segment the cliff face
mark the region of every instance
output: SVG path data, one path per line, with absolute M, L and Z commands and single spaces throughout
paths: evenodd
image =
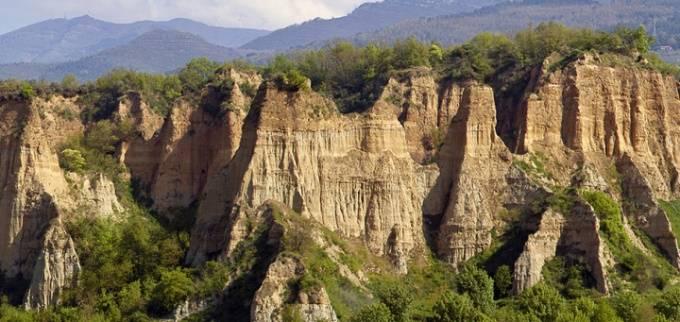
M 70 124 L 59 123 L 46 110 L 49 104 L 45 102 L 35 102 L 30 106 L 20 103 L 5 103 L 2 109 L 3 119 L 1 167 L 0 179 L 3 191 L 0 197 L 0 249 L 1 267 L 10 276 L 31 276 L 37 254 L 40 250 L 40 237 L 51 221 L 59 215 L 58 203 L 62 200 L 66 201 L 69 192 L 68 185 L 60 169 L 56 153 L 50 144 L 51 139 L 58 141 L 61 133 L 69 132 Z
M 207 92 L 203 100 L 179 99 L 165 119 L 154 112 L 139 95 L 130 94 L 120 102 L 114 121 L 131 124 L 135 132 L 120 145 L 118 155 L 142 193 L 160 213 L 197 206 L 197 219 L 185 261 L 196 266 L 210 259 L 231 260 L 242 241 L 252 237 L 254 224 L 265 222 L 263 212 L 274 201 L 318 225 L 310 233 L 317 242 L 322 230 L 329 230 L 346 239 L 360 242 L 374 256 L 386 258 L 397 273 L 407 273 L 409 262 L 432 248 L 438 257 L 456 266 L 503 242 L 503 233 L 515 227 L 521 236 L 507 263 L 514 267 L 514 290 L 518 293 L 540 281 L 545 263 L 556 256 L 585 265 L 599 291 L 606 293 L 610 288 L 606 275 L 614 261 L 601 234 L 598 213 L 577 192 L 584 190 L 601 191 L 623 204 L 624 221 L 648 235 L 675 267 L 680 267 L 680 251 L 667 214 L 658 206 L 658 200 L 678 199 L 680 103 L 676 81 L 642 69 L 602 67 L 595 57 L 587 57 L 556 72 L 538 68 L 516 107 L 496 102 L 493 88 L 473 82 L 459 83 L 437 80 L 428 69 L 411 70 L 392 77 L 374 106 L 360 114 L 340 114 L 332 101 L 312 91 L 287 92 L 265 83 L 256 74 L 225 70 L 223 76 L 234 80 L 231 94 Z M 78 120 L 63 117 L 65 109 L 80 111 L 74 99 L 54 99 L 0 103 L 0 267 L 7 276 L 31 280 L 25 304 L 33 308 L 58 303 L 62 288 L 74 285 L 80 268 L 75 247 L 63 224 L 84 209 L 88 216 L 111 216 L 123 210 L 112 182 L 103 176 L 86 177 L 61 171 L 58 159 L 59 147 L 67 138 L 84 133 L 85 126 Z M 301 259 L 277 253 L 264 266 L 249 314 L 253 320 L 281 320 L 284 307 L 292 306 L 308 320 L 337 318 L 322 287 L 290 299 L 284 281 L 300 279 L 307 269 Z M 361 289 L 360 274 L 337 262 L 341 275 Z M 566 197 L 570 202 L 559 205 L 554 199 Z M 331 246 L 326 248 L 327 257 L 336 256 Z M 252 89 L 260 87 L 254 99 Z
M 394 112 L 403 127 L 408 145 L 407 149 L 416 162 L 425 163 L 434 160 L 436 153 L 446 136 L 450 121 L 456 115 L 463 99 L 464 85 L 451 82 L 438 82 L 429 68 L 416 68 L 398 74 L 389 80 L 380 98 L 381 101 L 394 106 Z
M 221 110 L 222 101 L 217 101 L 211 92 L 200 102 L 193 102 L 182 100 L 172 107 L 170 116 L 164 121 L 151 112 L 144 102 L 134 96 L 122 102 L 118 110 L 118 117 L 123 120 L 131 120 L 140 135 L 123 145 L 121 156 L 134 178 L 139 182 L 157 210 L 189 207 L 201 195 L 209 177 L 215 174 L 230 161 L 240 142 L 243 119 L 252 99 L 242 92 L 241 86 L 258 87 L 261 82 L 260 76 L 252 73 L 242 73 L 229 69 L 220 77 L 228 77 L 234 82 L 234 86 L 228 97 L 229 109 Z M 219 107 L 208 108 L 209 103 Z
M 6 277 L 31 281 L 25 304 L 30 307 L 41 307 L 58 303 L 61 288 L 73 286 L 80 268 L 74 244 L 62 225 L 62 220 L 78 214 L 110 215 L 117 210 L 118 204 L 111 182 L 102 177 L 93 179 L 74 177 L 70 179 L 76 187 L 70 185 L 58 162 L 58 147 L 67 139 L 83 132 L 83 126 L 78 119 L 63 117 L 65 109 L 75 114 L 80 110 L 73 99 L 54 97 L 48 100 L 36 99 L 32 103 L 20 102 L 0 102 L 1 127 L 0 182 L 3 191 L 0 195 L 0 267 Z
M 439 255 L 453 264 L 461 263 L 492 245 L 491 231 L 494 227 L 494 215 L 502 205 L 502 197 L 507 186 L 504 177 L 509 170 L 511 156 L 495 132 L 496 114 L 492 88 L 474 84 L 466 87 L 462 94 L 460 107 L 450 123 L 446 139 L 439 155 L 438 163 L 441 173 L 436 186 L 430 193 L 424 208 L 427 216 L 435 217 L 440 223 L 437 233 L 436 247 Z
M 436 168 L 417 165 L 409 155 L 403 129 L 392 113 L 390 106 L 379 103 L 364 115 L 339 115 L 333 103 L 317 94 L 308 92 L 290 93 L 267 87 L 252 107 L 244 125 L 240 148 L 225 170 L 208 183 L 206 197 L 199 209 L 198 221 L 193 234 L 189 259 L 193 263 L 226 251 L 238 241 L 229 241 L 225 233 L 232 229 L 240 216 L 270 199 L 280 201 L 292 209 L 347 237 L 363 238 L 372 251 L 379 255 L 388 254 L 397 262 L 417 247 L 423 247 L 421 209 L 422 201 L 436 175 Z
M 644 164 L 643 175 L 653 183 L 652 191 L 661 198 L 667 198 L 677 193 L 678 167 L 678 155 L 679 149 L 677 139 L 680 123 L 674 116 L 680 108 L 677 83 L 672 77 L 665 77 L 656 72 L 637 69 L 603 67 L 597 64 L 598 57 L 588 56 L 561 71 L 545 75 L 537 72 L 534 87 L 520 108 L 515 130 L 517 134 L 517 150 L 522 153 L 566 148 L 588 156 L 601 156 L 618 159 L 628 155 L 634 163 Z
M 616 169 L 620 187 L 612 187 L 622 192 L 621 197 L 629 202 L 624 210 L 628 218 L 654 240 L 674 265 L 678 266 L 678 245 L 672 233 L 667 215 L 658 207 L 657 200 L 669 200 L 678 198 L 678 134 L 680 122 L 676 116 L 680 109 L 677 81 L 652 71 L 629 68 L 613 68 L 600 66 L 598 56 L 588 56 L 556 73 L 537 72 L 531 88 L 520 108 L 515 124 L 514 132 L 518 134 L 515 148 L 522 153 L 542 153 L 556 160 L 566 168 L 575 166 L 558 160 L 569 159 L 554 156 L 575 155 L 580 160 L 577 164 L 591 163 L 599 173 L 611 173 L 611 168 Z

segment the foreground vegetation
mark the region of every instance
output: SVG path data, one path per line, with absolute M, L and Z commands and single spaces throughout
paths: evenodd
M 122 141 L 134 135 L 132 124 L 110 121 L 121 98 L 131 92 L 140 94 L 156 113 L 167 117 L 177 99 L 193 100 L 214 113 L 221 113 L 230 106 L 202 104 L 206 95 L 217 94 L 220 101 L 225 101 L 235 83 L 221 74 L 228 68 L 259 69 L 242 63 L 219 64 L 202 58 L 193 61 L 175 75 L 152 75 L 118 69 L 94 82 L 80 85 L 74 77 L 68 77 L 58 84 L 10 81 L 0 82 L 0 100 L 29 100 L 58 93 L 78 99 L 83 108 L 79 118 L 88 126 L 83 136 L 72 138 L 60 148 L 60 164 L 64 170 L 82 175 L 104 174 L 114 181 L 117 193 L 126 210 L 119 219 L 81 218 L 68 223 L 68 230 L 75 240 L 83 269 L 78 287 L 67 291 L 60 306 L 41 311 L 27 312 L 17 307 L 22 298 L 3 297 L 0 307 L 0 321 L 144 321 L 166 316 L 187 299 L 218 297 L 229 279 L 228 299 L 210 315 L 194 318 L 223 318 L 226 312 L 234 319 L 247 319 L 248 312 L 242 310 L 243 300 L 254 293 L 272 254 L 262 246 L 261 233 L 243 243 L 234 251 L 235 257 L 224 262 L 209 262 L 199 268 L 183 266 L 196 209 L 176 209 L 171 217 L 148 209 L 136 186 L 126 178 L 126 169 L 117 162 L 116 152 Z M 545 281 L 519 296 L 512 296 L 512 267 L 507 262 L 490 269 L 483 257 L 472 261 L 457 273 L 433 257 L 414 265 L 406 277 L 394 276 L 378 259 L 373 264 L 382 268 L 369 276 L 368 291 L 359 289 L 340 275 L 338 265 L 319 247 L 313 245 L 303 229 L 286 242 L 286 251 L 302 258 L 309 270 L 296 286 L 303 289 L 324 285 L 342 321 L 680 321 L 680 287 L 673 284 L 668 263 L 659 262 L 657 254 L 645 254 L 632 243 L 625 234 L 618 203 L 603 193 L 583 191 L 579 195 L 594 207 L 602 223 L 601 233 L 617 260 L 616 277 L 623 281 L 610 298 L 594 292 L 585 267 L 562 258 L 553 259 L 544 269 Z M 408 40 L 400 41 L 389 47 L 374 45 L 359 48 L 346 43 L 339 43 L 324 49 L 277 57 L 259 70 L 268 80 L 289 91 L 315 90 L 334 99 L 342 112 L 361 111 L 374 103 L 388 79 L 407 69 L 431 68 L 437 77 L 454 81 L 472 80 L 493 85 L 501 95 L 513 96 L 526 83 L 528 73 L 551 56 L 549 69 L 556 70 L 588 53 L 600 54 L 603 63 L 651 69 L 680 77 L 679 67 L 663 63 L 648 51 L 653 42 L 643 29 L 620 29 L 612 33 L 570 29 L 556 24 L 543 24 L 511 37 L 484 33 L 462 45 L 450 48 Z M 343 262 L 353 270 L 360 270 L 370 259 L 366 250 L 327 233 L 326 237 L 346 252 Z M 550 202 L 552 207 L 569 207 L 572 196 L 566 192 Z M 663 203 L 678 227 L 677 203 Z M 13 295 L 10 281 L 2 280 L 1 294 Z M 257 89 L 241 86 L 248 96 L 254 97 Z M 540 175 L 547 175 L 541 165 L 535 170 Z M 298 227 L 310 227 L 304 223 L 297 223 Z M 165 218 L 181 218 L 176 222 Z

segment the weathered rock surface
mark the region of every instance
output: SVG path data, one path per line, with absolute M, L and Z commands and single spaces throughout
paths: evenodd
M 679 143 L 680 121 L 676 116 L 680 110 L 680 100 L 677 83 L 674 79 L 649 70 L 630 68 L 613 68 L 600 65 L 597 56 L 588 55 L 559 72 L 547 73 L 547 66 L 540 72 L 536 72 L 519 111 L 515 117 L 513 130 L 504 129 L 504 133 L 517 133 L 515 148 L 518 152 L 541 153 L 549 156 L 578 154 L 579 163 L 592 162 L 594 169 L 600 173 L 612 172 L 604 166 L 613 161 L 621 177 L 622 197 L 635 205 L 625 209 L 633 224 L 637 225 L 657 243 L 676 267 L 679 261 L 677 241 L 672 236 L 669 220 L 655 202 L 660 199 L 668 200 L 678 198 Z M 602 180 L 589 183 L 601 191 Z M 558 162 L 564 163 L 567 158 L 551 157 Z
M 624 174 L 622 177 L 622 194 L 626 200 L 631 201 L 631 206 L 625 207 L 624 211 L 635 225 L 639 227 L 654 240 L 666 257 L 668 257 L 673 266 L 680 269 L 680 251 L 675 234 L 672 230 L 671 224 L 669 218 L 659 206 L 653 190 L 652 185 L 634 161 L 626 155 L 617 164 L 619 171 Z
M 439 155 L 438 162 L 441 173 L 424 206 L 425 216 L 439 217 L 440 224 L 437 231 L 436 248 L 440 257 L 455 265 L 472 257 L 492 245 L 491 232 L 494 227 L 494 214 L 502 208 L 502 197 L 507 186 L 504 175 L 509 171 L 511 155 L 495 132 L 496 120 L 495 106 L 492 88 L 481 85 L 471 84 L 464 89 L 462 96 L 462 104 L 451 122 L 445 142 Z
M 219 101 L 214 95 L 207 94 L 205 101 L 199 104 L 181 100 L 173 106 L 169 117 L 159 125 L 154 117 L 145 117 L 153 114 L 144 103 L 133 103 L 128 107 L 125 100 L 121 105 L 118 112 L 122 119 L 131 118 L 140 135 L 123 146 L 122 160 L 129 168 L 133 177 L 138 180 L 148 193 L 155 209 L 160 210 L 189 207 L 203 192 L 208 179 L 228 163 L 238 148 L 241 137 L 241 130 L 243 119 L 252 99 L 241 91 L 241 87 L 246 86 L 257 89 L 262 81 L 257 74 L 239 73 L 229 69 L 223 73 L 234 81 L 234 87 L 226 102 Z M 223 104 L 229 104 L 229 109 L 221 110 Z M 218 106 L 209 108 L 200 105 L 211 105 Z
M 124 210 L 118 199 L 113 181 L 102 174 L 94 175 L 93 177 L 83 176 L 73 173 L 67 173 L 67 179 L 71 184 L 71 191 L 77 204 L 78 211 L 83 212 L 81 215 L 87 215 L 101 217 L 113 216 Z
M 0 194 L 0 268 L 10 277 L 30 278 L 38 255 L 42 246 L 42 236 L 51 221 L 59 216 L 60 208 L 66 208 L 72 204 L 69 187 L 59 166 L 55 143 L 61 142 L 71 133 L 83 130 L 78 122 L 65 122 L 54 115 L 52 108 L 59 103 L 37 100 L 32 104 L 13 102 L 4 103 L 0 108 L 2 123 L 0 143 L 1 147 L 0 162 L 0 186 L 2 190 Z
M 517 146 L 519 152 L 549 151 L 564 147 L 581 153 L 586 156 L 593 154 L 616 158 L 628 155 L 635 161 L 649 165 L 644 174 L 654 184 L 653 191 L 661 198 L 677 192 L 678 168 L 680 146 L 677 140 L 680 129 L 680 121 L 675 117 L 680 109 L 680 100 L 676 81 L 671 77 L 666 77 L 656 72 L 638 69 L 602 67 L 592 61 L 598 57 L 587 56 L 582 60 L 572 64 L 562 71 L 548 74 L 539 74 L 531 93 L 523 103 L 516 122 Z
M 136 132 L 122 144 L 118 154 L 157 211 L 198 206 L 198 219 L 193 231 L 187 262 L 197 265 L 209 259 L 229 259 L 238 243 L 252 235 L 252 225 L 271 219 L 271 199 L 344 237 L 361 240 L 374 255 L 387 257 L 399 273 L 407 273 L 409 260 L 424 253 L 427 239 L 442 259 L 456 266 L 492 246 L 494 231 L 501 232 L 507 223 L 502 213 L 525 211 L 552 194 L 551 187 L 574 187 L 605 192 L 627 202 L 624 212 L 631 223 L 650 236 L 676 267 L 680 268 L 680 251 L 667 216 L 656 201 L 679 198 L 680 132 L 680 99 L 676 82 L 650 70 L 602 67 L 596 56 L 588 56 L 558 72 L 537 69 L 517 107 L 498 104 L 491 86 L 437 80 L 428 69 L 416 69 L 397 74 L 390 80 L 375 105 L 363 113 L 341 115 L 331 100 L 310 91 L 284 92 L 264 83 L 257 74 L 223 70 L 221 76 L 234 80 L 231 94 L 207 88 L 200 103 L 180 98 L 166 118 L 154 113 L 141 96 L 132 93 L 122 100 L 113 121 L 130 123 Z M 7 276 L 32 280 L 25 305 L 36 308 L 58 303 L 61 289 L 74 285 L 79 270 L 77 253 L 62 223 L 83 208 L 89 215 L 112 215 L 122 210 L 112 182 L 104 177 L 65 176 L 58 163 L 58 146 L 71 136 L 84 133 L 75 99 L 37 99 L 31 104 L 0 101 L 0 267 Z M 578 198 L 571 210 L 560 214 L 545 206 L 532 218 L 536 222 L 515 264 L 516 293 L 538 282 L 544 262 L 557 255 L 584 264 L 595 278 L 597 290 L 607 292 L 607 250 L 599 234 L 599 222 L 591 206 Z M 337 320 L 323 289 L 286 298 L 286 281 L 300 277 L 305 267 L 295 257 L 279 255 L 270 266 L 253 302 L 251 316 L 256 321 L 280 321 L 285 307 L 295 308 L 307 320 Z M 361 285 L 360 278 L 345 267 L 347 279 Z M 274 225 L 269 232 L 274 241 L 282 228 Z M 513 164 L 514 160 L 535 169 L 537 173 Z
M 42 248 L 36 262 L 31 281 L 30 287 L 26 296 L 25 305 L 28 308 L 45 308 L 46 306 L 59 304 L 60 300 L 60 295 L 63 289 L 77 285 L 78 277 L 81 269 L 78 256 L 72 239 L 63 227 L 61 222 L 58 219 L 51 223 L 44 235 Z
M 26 306 L 36 308 L 58 303 L 62 288 L 74 286 L 80 269 L 73 242 L 61 222 L 77 215 L 111 215 L 120 208 L 112 182 L 102 177 L 87 179 L 78 176 L 70 177 L 71 185 L 59 165 L 58 148 L 66 140 L 83 132 L 84 128 L 79 119 L 70 116 L 79 114 L 80 108 L 75 104 L 75 100 L 54 96 L 47 100 L 38 98 L 30 102 L 0 102 L 0 201 L 0 268 L 7 277 L 30 281 L 30 288 L 26 298 Z
M 427 68 L 418 68 L 402 72 L 389 80 L 379 100 L 397 107 L 394 111 L 396 116 L 403 125 L 409 152 L 415 161 L 423 163 L 433 160 L 437 150 L 446 136 L 450 122 L 462 103 L 464 87 L 459 84 L 451 82 L 440 83 L 436 81 L 431 70 Z
M 63 242 L 69 239 L 63 230 L 50 225 L 60 215 L 59 204 L 70 205 L 68 185 L 60 168 L 56 153 L 51 145 L 63 139 L 72 129 L 77 131 L 82 128 L 75 122 L 66 122 L 55 116 L 55 106 L 67 105 L 63 108 L 75 108 L 72 101 L 54 99 L 50 101 L 36 100 L 31 104 L 23 102 L 0 102 L 0 150 L 0 186 L 2 190 L 0 194 L 0 268 L 8 278 L 32 280 L 30 292 L 26 304 L 32 307 L 41 307 L 57 301 L 59 288 L 70 283 L 77 272 L 71 260 L 72 243 Z M 64 250 L 65 254 L 56 254 Z
M 607 278 L 607 261 L 606 248 L 599 234 L 599 222 L 591 206 L 578 199 L 566 216 L 552 209 L 546 210 L 542 215 L 535 233 L 530 234 L 524 246 L 524 250 L 514 264 L 513 292 L 518 294 L 541 281 L 542 277 L 542 270 L 546 262 L 557 256 L 562 256 L 568 260 L 582 263 L 590 273 L 595 281 L 595 286 L 598 291 L 606 294 L 609 289 Z
M 251 321 L 256 322 L 282 321 L 284 306 L 289 300 L 286 296 L 289 281 L 301 277 L 305 269 L 298 259 L 285 256 L 281 256 L 270 265 L 264 281 L 256 293 L 251 305 Z
M 558 243 L 562 234 L 562 231 L 566 221 L 563 215 L 550 209 L 543 214 L 537 231 L 529 236 L 524 246 L 524 250 L 514 265 L 513 288 L 513 292 L 518 294 L 538 283 L 541 279 L 544 264 L 556 255 Z
M 567 219 L 558 247 L 557 254 L 578 262 L 582 263 L 590 273 L 595 281 L 595 288 L 602 293 L 607 294 L 610 288 L 609 282 L 607 278 L 607 273 L 610 268 L 610 260 L 611 256 L 608 252 L 605 242 L 600 235 L 600 222 L 591 205 L 587 204 L 583 200 L 577 199 L 566 219 Z
M 326 321 L 333 322 L 339 321 L 324 288 L 300 291 L 296 296 L 290 293 L 289 284 L 302 277 L 305 269 L 299 259 L 281 254 L 269 267 L 264 281 L 256 293 L 251 305 L 251 322 L 285 322 L 286 315 L 295 315 L 301 317 L 304 322 Z
M 411 252 L 417 245 L 423 245 L 421 210 L 422 201 L 436 174 L 436 169 L 417 165 L 409 155 L 403 129 L 392 113 L 390 106 L 379 103 L 364 115 L 339 115 L 333 103 L 317 94 L 309 92 L 289 93 L 268 86 L 254 104 L 245 122 L 240 148 L 228 166 L 222 173 L 211 178 L 206 191 L 206 197 L 200 206 L 197 224 L 193 232 L 189 260 L 195 263 L 224 252 L 228 239 L 225 234 L 244 210 L 254 208 L 268 200 L 277 200 L 294 210 L 347 237 L 363 238 L 371 250 L 378 255 L 402 256 Z

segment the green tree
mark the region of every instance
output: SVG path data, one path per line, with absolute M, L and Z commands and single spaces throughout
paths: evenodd
M 494 275 L 494 285 L 496 293 L 497 298 L 502 298 L 507 297 L 510 293 L 512 289 L 512 273 L 508 265 L 503 265 L 499 267 Z
M 444 50 L 440 45 L 436 43 L 432 43 L 429 50 L 429 61 L 431 66 L 437 66 L 443 63 L 444 57 Z
M 185 93 L 198 93 L 207 84 L 214 79 L 215 73 L 221 66 L 217 63 L 212 61 L 207 58 L 195 58 L 188 63 L 178 74 L 179 79 L 183 87 Z
M 118 305 L 120 309 L 124 314 L 129 315 L 135 312 L 144 310 L 145 301 L 141 289 L 141 284 L 138 280 L 125 286 L 118 294 Z
M 430 48 L 429 48 L 414 38 L 409 38 L 402 41 L 397 41 L 394 45 L 393 49 L 394 53 L 394 67 L 398 69 L 402 69 L 421 66 L 430 66 Z
M 62 80 L 60 84 L 63 90 L 70 91 L 74 91 L 79 87 L 79 83 L 75 75 L 71 74 L 67 74 Z
M 466 80 L 471 79 L 481 81 L 486 81 L 499 70 L 506 68 L 518 61 L 516 46 L 510 39 L 505 36 L 488 33 L 481 33 L 462 46 L 453 49 L 449 55 L 448 60 L 448 73 L 453 79 L 460 80 Z
M 21 87 L 20 92 L 20 97 L 26 100 L 29 100 L 33 99 L 36 95 L 33 87 L 30 83 L 26 82 L 24 82 Z
M 81 152 L 81 151 L 73 149 L 67 149 L 62 150 L 61 154 L 60 163 L 61 167 L 68 171 L 80 173 L 85 169 L 86 165 L 86 161 Z
M 643 300 L 642 296 L 634 292 L 630 291 L 623 291 L 614 295 L 611 299 L 611 304 L 617 313 L 617 315 L 623 319 L 623 321 L 630 322 L 641 321 L 640 310 L 643 304 Z
M 616 312 L 607 301 L 600 301 L 597 305 L 591 321 L 596 322 L 622 322 L 621 318 L 616 314 Z
M 119 141 L 119 137 L 117 134 L 117 126 L 112 122 L 108 120 L 100 121 L 94 124 L 88 129 L 87 134 L 84 139 L 84 142 L 87 147 L 94 149 L 103 153 L 113 153 Z
M 169 313 L 179 304 L 193 294 L 195 290 L 193 282 L 189 276 L 184 270 L 175 268 L 177 269 L 166 270 L 161 272 L 161 276 L 158 284 L 154 290 L 152 298 L 152 305 L 158 313 Z
M 627 53 L 632 53 L 636 52 L 640 54 L 644 54 L 648 53 L 651 48 L 651 46 L 655 41 L 653 37 L 649 36 L 649 35 L 643 25 L 635 29 L 633 29 L 622 27 L 616 30 L 615 34 L 621 38 L 624 49 Z
M 483 269 L 473 265 L 466 265 L 454 279 L 454 289 L 461 294 L 467 294 L 476 306 L 485 312 L 490 312 L 494 306 L 494 288 L 493 281 Z
M 412 292 L 402 285 L 400 284 L 389 284 L 379 290 L 377 296 L 382 303 L 389 309 L 395 322 L 403 322 L 408 320 L 408 315 L 410 306 L 414 299 Z
M 664 291 L 661 297 L 654 307 L 659 313 L 669 320 L 674 321 L 680 320 L 680 287 L 671 287 L 665 290 Z
M 518 310 L 512 305 L 508 305 L 500 308 L 494 311 L 492 316 L 495 321 L 500 322 L 541 322 L 537 317 L 533 315 L 526 312 L 522 312 Z
M 561 296 L 557 290 L 542 283 L 540 283 L 524 291 L 518 299 L 518 305 L 521 310 L 530 313 L 534 315 L 543 321 L 554 321 L 565 308 L 566 302 Z
M 375 303 L 364 307 L 358 312 L 349 320 L 352 322 L 393 322 L 392 315 L 389 309 L 385 304 L 381 303 Z
M 491 319 L 486 316 L 477 309 L 471 299 L 466 295 L 457 294 L 450 291 L 445 293 L 439 301 L 434 305 L 433 310 L 432 317 L 427 320 L 430 322 L 467 322 L 490 321 Z

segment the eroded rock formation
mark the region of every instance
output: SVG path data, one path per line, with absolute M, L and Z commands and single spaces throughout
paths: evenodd
M 502 207 L 502 197 L 507 186 L 504 178 L 510 167 L 511 155 L 495 132 L 496 115 L 493 91 L 490 87 L 470 83 L 463 91 L 460 108 L 451 121 L 446 139 L 439 155 L 438 162 L 441 173 L 424 206 L 426 216 L 438 217 L 440 224 L 437 231 L 436 246 L 438 254 L 444 259 L 454 264 L 458 264 L 474 256 L 491 245 L 491 231 L 494 227 L 494 215 Z
M 80 269 L 73 242 L 63 226 L 62 221 L 77 214 L 112 215 L 119 205 L 110 181 L 101 177 L 92 179 L 75 176 L 68 180 L 58 161 L 59 146 L 66 140 L 83 132 L 83 126 L 77 118 L 63 116 L 77 113 L 80 109 L 73 99 L 67 99 L 55 96 L 48 100 L 36 99 L 31 103 L 10 101 L 0 103 L 0 183 L 2 191 L 0 195 L 0 268 L 7 278 L 31 281 L 25 304 L 29 307 L 37 308 L 58 303 L 61 288 L 74 286 Z
M 313 91 L 282 91 L 253 73 L 242 73 L 229 69 L 220 72 L 234 82 L 229 94 L 207 88 L 201 99 L 180 98 L 163 118 L 138 95 L 130 92 L 120 103 L 113 122 L 132 125 L 133 133 L 122 142 L 117 155 L 144 197 L 161 213 L 197 206 L 198 216 L 186 261 L 196 266 L 210 259 L 229 260 L 241 241 L 252 237 L 253 225 L 272 220 L 272 201 L 345 238 L 362 242 L 373 255 L 388 258 L 397 273 L 407 274 L 409 262 L 431 246 L 442 259 L 456 266 L 488 249 L 509 223 L 533 227 L 522 230 L 528 237 L 513 261 L 516 293 L 540 281 L 543 264 L 556 255 L 583 264 L 593 276 L 598 290 L 607 293 L 607 251 L 594 209 L 575 194 L 572 207 L 558 211 L 546 201 L 564 188 L 602 191 L 627 204 L 623 209 L 629 223 L 647 233 L 676 267 L 680 267 L 679 248 L 667 214 L 658 206 L 658 200 L 678 199 L 680 100 L 676 81 L 649 70 L 604 67 L 597 56 L 587 56 L 557 72 L 549 71 L 550 62 L 533 72 L 531 80 L 518 100 L 498 100 L 491 86 L 438 80 L 429 69 L 416 69 L 395 74 L 375 104 L 362 113 L 340 114 L 332 101 Z M 32 308 L 58 303 L 61 290 L 77 282 L 78 256 L 63 223 L 80 208 L 89 214 L 113 216 L 123 210 L 111 180 L 103 176 L 65 175 L 58 162 L 60 143 L 85 131 L 85 125 L 71 116 L 81 111 L 75 100 L 55 96 L 49 100 L 37 99 L 32 103 L 0 102 L 0 268 L 9 278 L 32 279 L 25 303 Z M 306 267 L 296 258 L 280 254 L 261 264 L 267 268 L 250 310 L 253 320 L 280 320 L 285 306 L 295 308 L 307 320 L 337 320 L 323 288 L 286 298 L 285 281 L 300 278 Z M 361 289 L 360 273 L 338 264 L 343 275 Z M 274 224 L 268 233 L 283 233 Z M 329 246 L 328 257 L 336 256 Z
M 225 170 L 208 183 L 205 201 L 200 205 L 198 221 L 193 233 L 189 261 L 197 262 L 225 251 L 226 235 L 243 212 L 255 208 L 269 199 L 280 201 L 292 209 L 348 237 L 363 238 L 371 250 L 378 255 L 407 256 L 415 248 L 423 245 L 421 209 L 422 201 L 436 175 L 436 168 L 419 165 L 412 160 L 408 152 L 403 129 L 387 104 L 378 104 L 364 115 L 339 115 L 332 101 L 310 92 L 284 92 L 270 86 L 266 88 L 252 108 L 245 122 L 240 148 Z

